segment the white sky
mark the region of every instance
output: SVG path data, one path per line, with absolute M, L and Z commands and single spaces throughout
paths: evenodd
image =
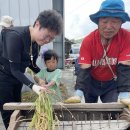
M 89 19 L 89 15 L 95 13 L 99 10 L 101 3 L 105 0 L 64 0 L 65 2 L 65 37 L 71 39 L 77 39 L 82 37 L 88 34 L 92 31 L 97 28 L 97 25 L 94 23 Z M 125 9 L 126 11 L 129 15 L 130 17 L 130 0 L 123 0 L 125 4 Z M 130 29 L 130 22 L 125 22 L 122 27 L 127 28 L 125 29 Z

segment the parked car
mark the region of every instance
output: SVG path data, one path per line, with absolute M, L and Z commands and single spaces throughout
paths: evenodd
M 79 56 L 79 53 L 81 44 L 72 44 L 71 46 L 70 55 L 69 53 L 69 58 L 71 58 L 74 63 L 75 61 Z

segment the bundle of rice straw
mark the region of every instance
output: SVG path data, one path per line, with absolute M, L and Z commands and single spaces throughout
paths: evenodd
M 30 129 L 33 128 L 36 130 L 55 130 L 55 123 L 58 122 L 58 119 L 55 114 L 55 121 L 53 118 L 53 109 L 51 101 L 49 97 L 48 93 L 44 92 L 42 92 L 36 100 L 35 103 L 35 111 L 31 122 L 30 122 L 28 130 L 32 130 Z

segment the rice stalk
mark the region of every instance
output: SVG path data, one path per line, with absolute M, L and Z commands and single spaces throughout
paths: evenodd
M 53 118 L 53 110 L 52 103 L 49 97 L 48 93 L 44 92 L 42 92 L 36 100 L 35 103 L 35 111 L 31 122 L 30 122 L 28 130 L 31 130 L 33 128 L 36 130 L 55 130 L 55 125 L 57 121 L 58 123 L 58 118 L 55 118 L 55 121 Z

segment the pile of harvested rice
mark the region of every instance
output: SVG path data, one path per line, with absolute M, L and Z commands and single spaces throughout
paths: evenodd
M 26 92 L 22 93 L 22 102 L 35 102 L 38 97 L 38 96 L 35 92 L 31 91 L 32 92 Z M 68 93 L 66 87 L 62 82 L 59 87 L 60 87 L 60 89 L 62 96 L 63 101 L 64 100 L 68 98 Z

